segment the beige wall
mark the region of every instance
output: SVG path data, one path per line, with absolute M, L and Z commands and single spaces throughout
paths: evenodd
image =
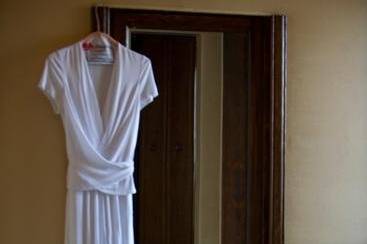
M 286 177 L 286 244 L 363 244 L 367 243 L 367 84 L 367 1 L 358 0 L 332 1 L 314 0 L 231 1 L 225 0 L 167 0 L 147 1 L 139 0 L 119 1 L 104 1 L 119 6 L 158 8 L 201 11 L 251 13 L 281 13 L 289 16 L 288 135 Z M 62 244 L 66 161 L 63 131 L 61 121 L 53 115 L 49 104 L 36 88 L 45 55 L 51 51 L 75 41 L 89 32 L 89 7 L 97 1 L 86 0 L 42 1 L 1 0 L 0 5 L 0 150 L 0 243 L 9 244 Z

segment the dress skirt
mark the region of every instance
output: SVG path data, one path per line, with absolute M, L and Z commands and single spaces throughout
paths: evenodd
M 132 194 L 124 195 L 116 195 L 106 194 L 96 190 L 88 191 L 76 191 L 68 190 L 66 203 L 65 230 L 65 244 L 134 244 L 133 221 L 133 213 Z

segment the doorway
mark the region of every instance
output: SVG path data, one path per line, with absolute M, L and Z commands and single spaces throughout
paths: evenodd
M 286 113 L 285 109 L 286 95 L 286 16 L 257 16 L 151 10 L 113 8 L 104 7 L 97 9 L 105 31 L 124 44 L 129 44 L 128 34 L 131 29 L 150 29 L 150 30 L 219 32 L 223 33 L 223 81 L 221 105 L 223 109 L 221 120 L 221 155 L 220 236 L 219 243 L 244 244 L 284 244 L 284 162 L 285 129 Z M 168 233 L 159 243 L 172 244 L 176 234 L 179 240 L 181 234 L 190 239 L 192 234 L 176 233 L 174 229 L 172 233 Z M 159 106 L 158 102 L 145 110 L 142 120 L 148 118 L 149 110 Z M 156 130 L 164 126 L 170 126 L 161 120 L 150 130 Z M 186 150 L 179 144 L 175 144 L 173 151 Z M 186 192 L 181 189 L 174 193 L 178 197 Z M 183 132 L 184 136 L 192 135 L 192 130 Z M 160 65 L 163 59 L 159 59 L 154 65 Z M 151 151 L 144 153 L 144 157 L 150 156 Z M 180 113 L 178 106 L 173 113 Z M 191 94 L 184 97 L 192 100 Z M 155 134 L 150 133 L 146 140 Z M 155 239 L 148 238 L 153 244 Z M 192 176 L 196 174 L 194 166 Z M 150 184 L 154 184 L 154 180 L 150 179 Z M 138 175 L 139 181 L 144 176 Z M 186 189 L 193 189 L 189 184 Z M 180 216 L 178 212 L 171 215 Z M 157 218 L 163 218 L 160 213 Z M 171 175 L 180 173 L 176 171 Z M 197 196 L 194 192 L 191 196 Z M 194 244 L 206 244 L 203 242 Z M 180 84 L 170 84 L 176 86 Z

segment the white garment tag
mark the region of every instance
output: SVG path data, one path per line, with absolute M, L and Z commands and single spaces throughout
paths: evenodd
M 86 56 L 87 60 L 89 63 L 102 64 L 112 64 L 114 61 L 114 48 L 107 40 L 103 39 L 94 39 L 91 41 L 85 41 L 83 44 L 84 51 L 86 52 Z
M 108 64 L 112 64 L 114 61 L 113 52 L 113 48 L 109 46 L 94 46 L 94 47 L 86 51 L 86 54 L 87 60 L 89 63 Z

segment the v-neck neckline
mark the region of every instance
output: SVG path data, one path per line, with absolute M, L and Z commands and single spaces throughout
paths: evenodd
M 85 51 L 83 48 L 83 42 L 86 40 L 82 40 L 78 42 L 78 47 L 81 54 L 81 58 L 82 66 L 86 75 L 87 82 L 91 89 L 93 102 L 96 107 L 96 113 L 98 114 L 99 118 L 100 125 L 102 126 L 102 135 L 106 128 L 106 110 L 107 104 L 109 99 L 111 99 L 111 94 L 112 87 L 117 81 L 120 77 L 116 74 L 117 70 L 117 66 L 120 64 L 121 56 L 121 45 L 119 42 L 116 46 L 113 55 L 114 59 L 112 65 L 110 78 L 107 85 L 106 89 L 106 93 L 103 100 L 99 101 L 95 83 L 94 82 L 86 55 Z

